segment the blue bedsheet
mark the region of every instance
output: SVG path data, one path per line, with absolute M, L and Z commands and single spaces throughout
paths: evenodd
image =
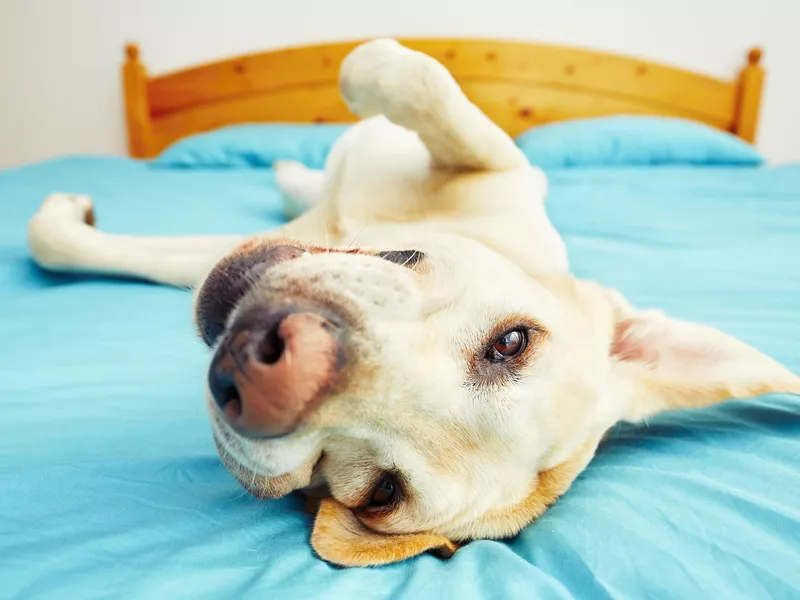
M 166 171 L 124 159 L 74 158 L 0 173 L 0 358 L 0 597 L 7 598 L 436 598 L 800 598 L 800 400 L 784 395 L 652 418 L 648 426 L 620 426 L 564 499 L 511 542 L 473 542 L 447 563 L 428 555 L 386 568 L 339 570 L 315 559 L 308 543 L 311 520 L 296 497 L 263 503 L 245 495 L 220 464 L 213 446 L 201 396 L 207 354 L 192 329 L 189 293 L 142 283 L 43 274 L 29 262 L 24 243 L 26 222 L 46 194 L 58 190 L 94 195 L 99 225 L 108 231 L 150 234 L 248 232 L 280 223 L 280 209 L 270 170 Z M 575 273 L 619 287 L 634 302 L 721 327 L 800 371 L 800 165 L 780 168 L 694 168 L 584 169 L 551 173 L 550 215 L 567 240 Z

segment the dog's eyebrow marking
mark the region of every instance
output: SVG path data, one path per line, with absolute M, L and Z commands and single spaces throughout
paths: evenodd
M 410 268 L 412 268 L 426 258 L 425 254 L 417 250 L 399 250 L 395 251 L 382 251 L 377 253 L 376 256 L 385 260 Z

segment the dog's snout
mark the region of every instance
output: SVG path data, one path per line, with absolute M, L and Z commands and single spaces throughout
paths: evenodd
M 257 309 L 239 317 L 229 333 L 220 345 L 209 370 L 208 383 L 212 395 L 231 426 L 240 433 L 252 437 L 275 437 L 285 435 L 295 430 L 309 413 L 321 403 L 334 384 L 341 366 L 340 351 L 341 325 L 334 319 L 319 312 L 308 311 L 286 306 L 281 310 Z
M 247 292 L 255 279 L 269 268 L 309 253 L 304 249 L 289 245 L 273 244 L 256 245 L 252 242 L 248 242 L 218 263 L 206 279 L 198 294 L 197 313 L 197 323 L 204 340 L 211 346 L 224 330 L 229 314 L 236 304 Z

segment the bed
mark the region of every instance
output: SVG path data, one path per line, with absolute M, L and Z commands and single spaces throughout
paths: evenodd
M 472 542 L 447 562 L 428 555 L 383 568 L 339 570 L 315 558 L 308 541 L 312 519 L 296 496 L 263 503 L 246 495 L 218 461 L 202 400 L 207 354 L 192 328 L 190 293 L 143 283 L 43 273 L 30 262 L 25 245 L 25 225 L 45 195 L 58 190 L 93 195 L 102 227 L 109 232 L 150 234 L 246 233 L 283 223 L 281 202 L 270 166 L 169 168 L 148 161 L 177 140 L 225 125 L 266 121 L 335 122 L 348 120 L 335 95 L 335 67 L 353 44 L 334 44 L 253 55 L 156 78 L 149 77 L 131 45 L 123 68 L 131 158 L 71 157 L 0 172 L 0 325 L 6 341 L 0 373 L 0 596 L 12 598 L 311 598 L 647 598 L 795 598 L 800 596 L 800 469 L 800 400 L 781 394 L 660 416 L 642 424 L 616 427 L 589 467 L 555 506 L 513 540 Z M 548 211 L 567 243 L 575 273 L 620 288 L 633 302 L 722 328 L 800 372 L 800 233 L 800 165 L 642 165 L 550 167 Z M 763 72 L 755 51 L 737 78 L 728 82 L 636 60 L 572 49 L 471 40 L 412 40 L 408 42 L 441 58 L 480 106 L 513 135 L 536 123 L 627 113 L 686 117 L 751 142 L 755 134 Z

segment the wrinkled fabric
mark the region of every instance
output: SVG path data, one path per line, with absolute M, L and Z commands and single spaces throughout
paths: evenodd
M 70 158 L 0 173 L 0 333 L 0 598 L 450 598 L 561 598 L 800 598 L 800 400 L 777 395 L 651 418 L 646 425 L 619 425 L 571 490 L 545 515 L 510 542 L 474 541 L 445 562 L 428 555 L 383 568 L 340 570 L 316 559 L 309 545 L 311 519 L 296 496 L 264 503 L 246 495 L 217 459 L 204 409 L 203 380 L 208 355 L 192 326 L 190 293 L 144 283 L 42 273 L 28 260 L 24 225 L 47 193 L 57 190 L 94 195 L 99 226 L 108 232 L 152 234 L 243 233 L 279 225 L 281 210 L 272 172 L 263 168 L 228 171 L 159 170 L 127 159 Z M 566 239 L 575 273 L 619 288 L 636 304 L 720 327 L 800 372 L 800 165 L 780 168 L 696 168 L 578 169 L 550 172 L 549 214 Z

